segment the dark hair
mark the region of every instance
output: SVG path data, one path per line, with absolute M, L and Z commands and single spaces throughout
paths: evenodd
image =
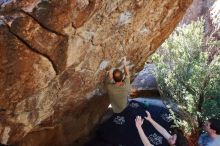
M 116 68 L 113 72 L 113 78 L 115 82 L 121 82 L 123 78 L 123 74 L 121 70 L 117 69 Z
M 177 135 L 177 137 L 175 145 L 178 146 L 189 146 L 189 143 L 187 139 L 184 135 L 183 131 L 178 128 L 174 128 L 170 131 L 172 131 L 172 133 Z
M 212 118 L 208 120 L 210 123 L 210 128 L 216 131 L 216 135 L 217 133 L 219 136 L 220 132 L 220 120 Z

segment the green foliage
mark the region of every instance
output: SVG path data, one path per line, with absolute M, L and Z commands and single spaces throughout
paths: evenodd
M 159 88 L 163 97 L 165 98 L 169 105 L 173 106 L 178 105 L 174 108 L 181 112 L 181 116 L 183 119 L 178 123 L 185 123 L 181 125 L 189 131 L 193 130 L 194 128 L 198 126 L 198 122 L 201 118 L 205 119 L 214 116 L 220 116 L 220 104 L 219 100 L 220 96 L 220 56 L 216 52 L 213 56 L 213 50 L 219 49 L 220 43 L 219 41 L 215 41 L 211 38 L 205 38 L 204 27 L 204 21 L 202 19 L 187 25 L 177 28 L 165 42 L 162 46 L 152 57 L 152 59 L 156 66 L 157 70 L 155 75 L 157 79 Z M 210 109 L 213 109 L 215 112 L 210 113 Z M 214 98 L 209 101 L 209 97 Z
M 204 120 L 206 120 L 212 117 L 219 118 L 220 118 L 220 98 L 217 97 L 212 99 L 207 99 L 203 104 L 203 116 Z

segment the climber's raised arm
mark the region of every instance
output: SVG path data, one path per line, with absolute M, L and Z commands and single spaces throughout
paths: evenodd
M 108 71 L 108 74 L 109 80 L 113 80 L 113 69 L 112 69 Z
M 127 61 L 125 56 L 123 59 L 124 70 L 126 77 L 130 78 L 130 73 L 129 69 L 127 65 Z

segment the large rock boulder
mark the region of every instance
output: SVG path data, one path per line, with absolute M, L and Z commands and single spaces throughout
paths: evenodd
M 148 56 L 152 54 L 170 34 L 182 18 L 187 9 L 193 0 L 116 0 L 112 1 L 106 0 L 67 0 L 63 1 L 57 0 L 50 1 L 40 0 L 0 0 L 0 21 L 0 142 L 4 144 L 29 145 L 76 145 L 77 139 L 89 133 L 94 126 L 99 122 L 99 119 L 108 107 L 108 102 L 102 82 L 107 70 L 109 67 L 118 65 L 122 57 L 126 56 L 130 62 L 130 66 L 133 73 L 139 71 L 143 66 Z

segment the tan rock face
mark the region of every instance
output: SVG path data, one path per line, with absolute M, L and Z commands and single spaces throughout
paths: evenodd
M 49 59 L 53 65 L 55 71 L 58 73 L 64 70 L 65 69 L 67 54 L 66 55 L 68 43 L 67 37 L 64 37 L 48 31 L 42 27 L 35 21 L 31 17 L 25 16 L 24 17 L 20 17 L 13 21 L 11 25 L 11 29 L 10 30 L 18 37 L 23 41 L 25 41 L 29 46 L 34 51 Z
M 0 79 L 1 86 L 0 95 L 1 103 L 0 101 L 0 106 L 2 109 L 9 110 L 14 109 L 17 103 L 26 98 L 30 96 L 40 88 L 46 87 L 49 82 L 55 77 L 55 73 L 50 62 L 48 62 L 48 59 L 31 51 L 26 45 L 19 41 L 19 39 L 9 31 L 7 27 L 1 25 L 0 32 L 0 56 L 1 58 L 0 62 L 1 66 Z
M 126 56 L 130 62 L 130 66 L 133 73 L 140 70 L 149 55 L 153 53 L 170 34 L 181 19 L 192 0 L 116 0 L 112 1 L 90 0 L 68 0 L 64 1 L 56 0 L 52 1 L 32 0 L 23 0 L 19 1 L 10 1 L 6 4 L 2 5 L 0 12 L 0 105 L 0 113 L 1 117 L 0 126 L 0 139 L 1 143 L 24 145 L 65 145 L 76 144 L 77 139 L 89 133 L 94 126 L 98 123 L 100 118 L 108 106 L 108 102 L 102 82 L 107 70 L 110 66 L 118 66 L 122 57 Z

